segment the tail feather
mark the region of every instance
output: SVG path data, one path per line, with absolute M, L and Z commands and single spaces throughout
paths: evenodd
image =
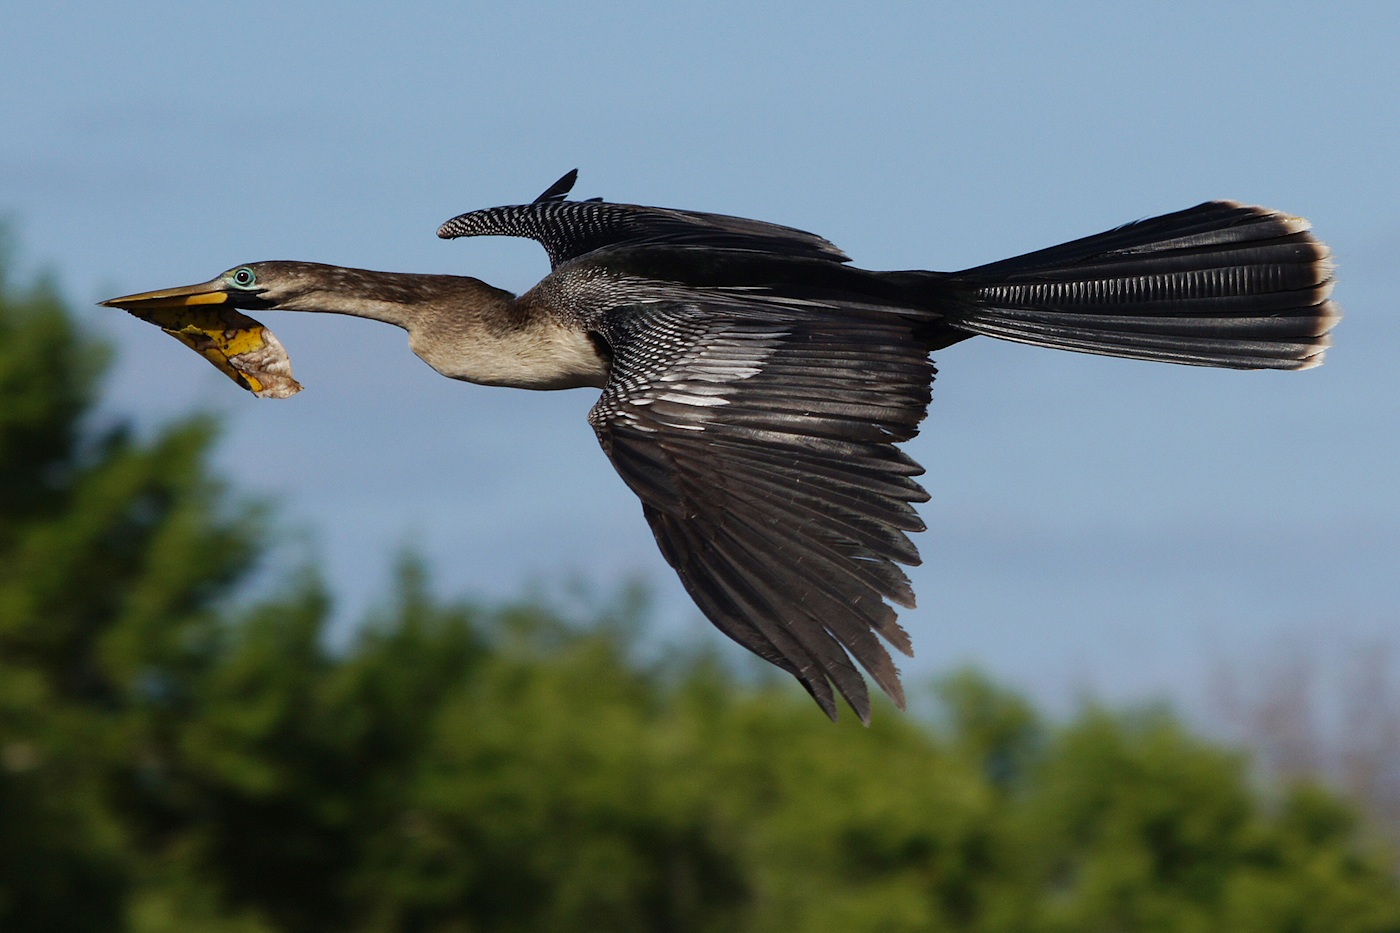
M 1111 231 L 954 274 L 948 280 L 958 297 L 957 327 L 971 332 L 1020 342 L 1106 355 L 1231 368 L 1301 369 L 1319 365 L 1341 312 L 1330 299 L 1333 281 L 1329 249 L 1311 234 L 1305 219 L 1221 200 L 1124 226 Z

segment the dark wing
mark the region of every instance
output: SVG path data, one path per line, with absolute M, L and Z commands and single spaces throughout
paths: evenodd
M 565 200 L 576 182 L 578 174 L 578 169 L 572 169 L 555 182 L 535 199 L 534 203 Z
M 929 402 L 933 368 L 906 322 L 875 312 L 743 308 L 741 313 L 708 303 L 664 302 L 633 306 L 610 315 L 603 333 L 615 351 L 611 380 L 589 417 L 602 445 L 627 485 L 639 495 L 662 552 L 707 618 L 738 643 L 797 677 L 827 713 L 836 718 L 833 684 L 865 722 L 871 713 L 867 687 L 852 657 L 899 706 L 905 702 L 897 670 L 879 637 L 912 656 L 910 641 L 885 599 L 912 608 L 915 595 L 898 563 L 917 565 L 919 554 L 905 533 L 925 528 L 911 504 L 929 498 L 914 478 L 924 470 L 893 445 L 915 435 Z
M 623 245 L 690 245 L 763 251 L 777 255 L 849 261 L 839 248 L 815 234 L 775 224 L 724 215 L 607 202 L 564 200 L 577 174 L 575 169 L 560 179 L 531 204 L 490 208 L 458 215 L 438 228 L 439 238 L 494 235 L 533 238 L 545 247 L 553 268 L 598 249 Z

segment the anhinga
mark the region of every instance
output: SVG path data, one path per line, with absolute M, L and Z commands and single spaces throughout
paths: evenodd
M 900 565 L 920 562 L 907 533 L 925 529 L 912 505 L 929 497 L 915 479 L 923 469 L 895 445 L 914 437 L 932 396 L 930 352 L 978 334 L 1043 346 L 1116 356 L 1239 369 L 1301 369 L 1319 365 L 1338 311 L 1332 303 L 1329 252 L 1301 218 L 1227 201 L 1211 202 L 1019 257 L 954 273 L 862 270 L 822 237 L 787 227 L 722 215 L 566 198 L 577 174 L 572 171 L 532 203 L 464 213 L 441 225 L 439 237 L 503 235 L 535 238 L 548 251 L 552 272 L 519 298 L 470 277 L 381 273 L 302 262 L 262 262 L 239 266 L 204 284 L 118 298 L 104 303 L 138 313 L 203 306 L 343 313 L 403 327 L 413 351 L 446 377 L 530 389 L 601 388 L 589 420 L 622 479 L 638 495 L 662 552 L 704 614 L 730 638 L 796 677 L 830 716 L 837 716 L 833 686 L 867 722 L 871 704 L 857 661 L 897 704 L 905 701 L 886 643 L 911 656 L 911 643 L 890 603 L 912 608 L 915 596 Z

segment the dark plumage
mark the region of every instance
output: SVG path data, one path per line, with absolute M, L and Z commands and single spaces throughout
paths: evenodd
M 927 410 L 934 371 L 928 353 L 977 334 L 1092 353 L 1221 367 L 1299 369 L 1319 364 L 1335 320 L 1328 250 L 1299 218 L 1228 202 L 1212 202 L 1027 255 L 955 273 L 862 271 L 825 238 L 791 228 L 728 216 L 566 198 L 577 174 L 572 171 L 532 203 L 464 213 L 441 226 L 439 237 L 504 235 L 536 238 L 549 253 L 552 273 L 518 299 L 469 277 L 392 275 L 301 263 L 262 263 L 236 268 L 210 283 L 108 301 L 130 309 L 222 300 L 236 307 L 329 311 L 373 318 L 407 328 L 413 350 L 445 375 L 476 382 L 534 388 L 601 387 L 590 421 L 620 476 L 639 497 L 663 553 L 701 609 L 730 638 L 794 675 L 834 719 L 838 691 L 867 722 L 871 706 L 861 667 L 901 707 L 903 689 L 886 645 L 913 654 L 891 604 L 913 607 L 914 595 L 900 566 L 920 560 L 907 534 L 924 528 L 912 504 L 926 500 L 918 465 L 894 445 L 914 437 Z

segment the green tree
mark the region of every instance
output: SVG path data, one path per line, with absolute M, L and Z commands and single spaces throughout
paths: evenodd
M 141 440 L 126 424 L 96 425 L 91 412 L 106 353 L 100 344 L 77 331 L 49 283 L 21 290 L 5 280 L 0 260 L 0 928 L 31 930 L 120 929 L 132 878 L 131 846 L 162 827 L 143 818 L 152 811 L 180 717 L 216 650 L 217 604 L 249 567 L 257 531 L 256 516 L 234 514 L 204 461 L 212 433 L 205 419 L 187 420 Z

